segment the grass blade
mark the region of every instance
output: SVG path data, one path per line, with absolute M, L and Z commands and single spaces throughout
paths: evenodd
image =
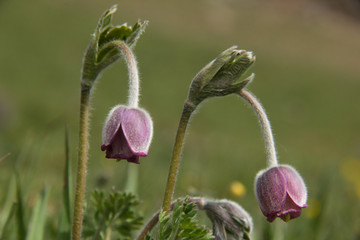
M 44 236 L 45 225 L 46 219 L 46 209 L 49 192 L 47 188 L 45 187 L 43 191 L 41 193 L 40 197 L 37 201 L 32 213 L 31 220 L 30 218 L 28 233 L 26 239 L 27 240 L 42 240 Z
M 70 188 L 71 184 L 71 178 L 70 159 L 70 147 L 68 131 L 68 127 L 66 125 L 65 138 L 65 154 L 66 158 L 64 176 L 64 186 L 63 201 L 66 214 L 66 218 L 69 224 L 70 226 L 71 224 L 71 194 L 70 196 L 71 190 Z
M 57 236 L 57 240 L 66 239 L 70 239 L 71 233 L 71 179 L 70 156 L 70 147 L 68 131 L 68 127 L 66 125 L 65 134 L 65 165 L 63 183 L 64 183 L 63 188 L 63 203 L 62 210 L 59 223 Z
M 17 185 L 17 213 L 16 215 L 18 231 L 18 239 L 21 240 L 25 240 L 26 236 L 26 229 L 24 208 L 23 203 L 23 198 L 20 183 L 20 179 L 18 174 L 16 170 L 15 172 L 15 174 Z
M 6 223 L 7 223 L 9 214 L 13 207 L 14 199 L 16 196 L 16 184 L 15 177 L 12 177 L 10 181 L 8 189 L 6 195 L 5 194 L 6 198 L 4 204 L 1 211 L 0 218 L 0 233 L 2 233 Z
M 11 226 L 11 224 L 10 224 L 13 217 L 16 211 L 17 207 L 17 203 L 13 203 L 13 204 L 10 210 L 4 225 L 3 226 L 1 234 L 1 238 L 0 239 L 7 239 L 10 237 L 6 234 L 8 233 Z

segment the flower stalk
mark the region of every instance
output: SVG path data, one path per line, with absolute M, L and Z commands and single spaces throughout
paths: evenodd
M 273 136 L 270 123 L 267 116 L 265 111 L 261 104 L 256 98 L 254 95 L 244 89 L 241 89 L 238 94 L 241 97 L 248 102 L 255 112 L 258 118 L 262 130 L 265 143 L 266 152 L 267 156 L 267 163 L 268 167 L 272 167 L 278 165 L 276 150 Z
M 120 105 L 114 107 L 110 112 L 105 122 L 103 130 L 103 144 L 101 147 L 102 151 L 106 150 L 106 158 L 126 159 L 130 162 L 139 164 L 139 156 L 146 156 L 152 139 L 152 121 L 150 116 L 145 110 L 138 108 L 140 86 L 139 88 L 139 77 L 136 59 L 130 47 L 123 41 L 114 41 L 108 45 L 118 50 L 122 55 L 127 63 L 129 79 L 128 103 L 126 106 Z M 134 193 L 136 192 L 137 186 L 137 181 L 138 169 L 134 167 L 131 167 L 127 179 L 127 189 Z
M 177 133 L 172 155 L 166 187 L 165 192 L 163 203 L 162 210 L 169 213 L 175 187 L 176 179 L 180 162 L 180 158 L 184 142 L 187 127 L 191 116 L 197 105 L 194 105 L 189 102 L 185 102 L 180 120 L 178 127 Z
M 140 89 L 139 84 L 139 77 L 137 64 L 135 56 L 132 51 L 126 43 L 122 41 L 113 41 L 112 44 L 121 51 L 122 54 L 126 62 L 128 68 L 129 80 L 129 88 L 128 103 L 128 107 L 132 108 L 136 108 L 138 107 L 139 97 L 139 93 Z
M 78 159 L 76 185 L 75 197 L 74 212 L 72 230 L 72 240 L 81 240 L 81 234 L 83 214 L 84 198 L 85 193 L 86 175 L 88 148 L 88 138 L 89 120 L 90 98 L 90 88 L 86 88 L 81 91 L 80 109 L 79 144 Z
M 286 222 L 301 215 L 302 208 L 306 208 L 307 192 L 305 184 L 301 176 L 293 167 L 286 165 L 279 165 L 277 159 L 276 151 L 272 132 L 270 124 L 264 109 L 254 95 L 244 89 L 242 89 L 237 93 L 250 104 L 257 116 L 261 126 L 264 138 L 267 157 L 267 169 L 261 171 L 256 175 L 255 182 L 255 194 L 261 210 L 262 212 L 269 222 L 273 222 L 278 217 Z

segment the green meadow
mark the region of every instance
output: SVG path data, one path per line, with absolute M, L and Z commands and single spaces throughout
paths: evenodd
M 113 23 L 133 25 L 138 19 L 149 20 L 149 25 L 135 47 L 141 78 L 141 106 L 150 112 L 154 123 L 154 136 L 148 157 L 140 159 L 138 185 L 138 195 L 141 201 L 140 206 L 146 220 L 161 207 L 168 170 L 178 122 L 191 80 L 201 69 L 222 51 L 233 45 L 254 52 L 256 61 L 247 74 L 255 72 L 255 80 L 247 87 L 262 102 L 271 122 L 280 163 L 294 166 L 304 178 L 308 191 L 308 208 L 304 209 L 301 217 L 284 224 L 279 218 L 273 223 L 268 223 L 259 208 L 254 195 L 253 186 L 256 173 L 266 167 L 266 156 L 260 127 L 253 111 L 243 100 L 235 95 L 204 101 L 192 119 L 187 134 L 174 197 L 203 196 L 216 199 L 227 198 L 237 202 L 247 210 L 254 220 L 253 239 L 315 239 L 360 239 L 360 43 L 360 22 L 318 7 L 298 9 L 283 5 L 249 1 L 140 1 L 90 1 L 1 0 L 0 5 L 0 158 L 5 157 L 0 163 L 0 225 L 4 223 L 10 202 L 16 201 L 16 193 L 9 190 L 14 182 L 14 174 L 18 171 L 25 207 L 25 215 L 28 219 L 39 195 L 45 185 L 49 190 L 49 200 L 46 209 L 45 239 L 52 239 L 62 203 L 63 176 L 65 161 L 65 125 L 69 128 L 70 153 L 72 177 L 74 181 L 77 159 L 80 87 L 80 73 L 83 55 L 100 15 L 113 4 L 119 4 Z M 106 159 L 100 148 L 102 127 L 108 111 L 115 105 L 127 103 L 128 74 L 124 61 L 119 61 L 103 73 L 94 90 L 92 100 L 89 160 L 87 182 L 87 198 L 93 189 L 124 190 L 129 162 Z M 241 182 L 242 190 L 237 192 L 230 187 Z

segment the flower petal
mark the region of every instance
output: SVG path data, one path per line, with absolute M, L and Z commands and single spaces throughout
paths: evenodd
M 302 208 L 306 207 L 307 196 L 307 192 L 305 184 L 302 178 L 298 172 L 292 167 L 287 165 L 282 165 L 278 167 L 284 175 L 287 180 L 287 192 L 290 197 L 295 204 Z
M 121 127 L 115 135 L 110 145 L 106 146 L 106 158 L 125 159 L 130 159 L 136 156 L 131 150 L 128 145 L 127 140 L 126 140 Z
M 148 152 L 152 137 L 153 131 L 152 125 L 152 121 L 150 115 L 145 111 L 141 109 L 128 109 L 123 113 L 122 123 L 122 127 L 125 138 L 127 141 L 130 148 L 133 153 L 139 156 L 146 156 Z
M 257 174 L 255 185 L 255 189 L 256 197 L 259 203 L 261 210 L 265 216 L 267 216 L 269 221 L 273 221 L 276 217 L 276 214 L 281 211 L 285 203 L 286 197 L 286 179 L 277 166 L 269 169 L 262 171 Z
M 281 218 L 282 220 L 286 222 L 294 218 L 296 218 L 300 216 L 302 207 L 298 206 L 288 194 L 287 194 L 285 203 L 281 212 L 277 213 L 277 216 Z
M 102 143 L 104 144 L 100 148 L 104 151 L 113 141 L 117 132 L 119 131 L 122 120 L 123 115 L 127 108 L 126 106 L 121 105 L 117 105 L 110 111 L 105 122 L 102 133 Z

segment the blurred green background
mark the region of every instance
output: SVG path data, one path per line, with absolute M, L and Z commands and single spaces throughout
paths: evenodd
M 27 206 L 31 207 L 44 184 L 51 187 L 51 200 L 47 211 L 50 218 L 57 215 L 61 204 L 62 177 L 64 165 L 64 125 L 69 124 L 73 170 L 75 170 L 78 135 L 79 83 L 82 58 L 98 19 L 105 10 L 117 2 L 119 6 L 113 22 L 117 24 L 127 23 L 132 26 L 137 19 L 150 20 L 149 26 L 135 48 L 141 74 L 141 105 L 151 113 L 154 123 L 154 137 L 149 156 L 140 160 L 139 194 L 146 219 L 161 205 L 177 125 L 190 82 L 197 72 L 223 50 L 233 45 L 253 51 L 258 59 L 250 71 L 257 75 L 249 88 L 261 101 L 268 113 L 274 132 L 280 162 L 294 166 L 301 174 L 307 184 L 309 195 L 309 208 L 304 210 L 303 216 L 286 224 L 278 220 L 270 225 L 262 215 L 253 194 L 253 183 L 256 173 L 265 167 L 266 159 L 260 127 L 251 109 L 236 96 L 212 99 L 204 103 L 193 118 L 188 132 L 175 196 L 197 195 L 219 198 L 229 198 L 239 203 L 253 216 L 255 228 L 254 239 L 266 239 L 264 232 L 271 231 L 280 239 L 360 239 L 360 93 L 360 19 L 344 11 L 336 11 L 322 1 L 252 1 L 248 0 L 150 1 L 88 1 L 0 0 L 0 158 L 11 152 L 9 157 L 0 163 L 0 204 L 4 199 L 14 167 L 19 171 Z M 98 82 L 92 100 L 90 152 L 87 189 L 88 193 L 96 187 L 103 189 L 124 189 L 128 163 L 124 161 L 118 163 L 104 158 L 104 153 L 100 151 L 102 123 L 111 107 L 127 100 L 127 74 L 124 62 L 120 61 L 104 73 Z M 242 186 L 246 189 L 237 194 L 230 186 Z

